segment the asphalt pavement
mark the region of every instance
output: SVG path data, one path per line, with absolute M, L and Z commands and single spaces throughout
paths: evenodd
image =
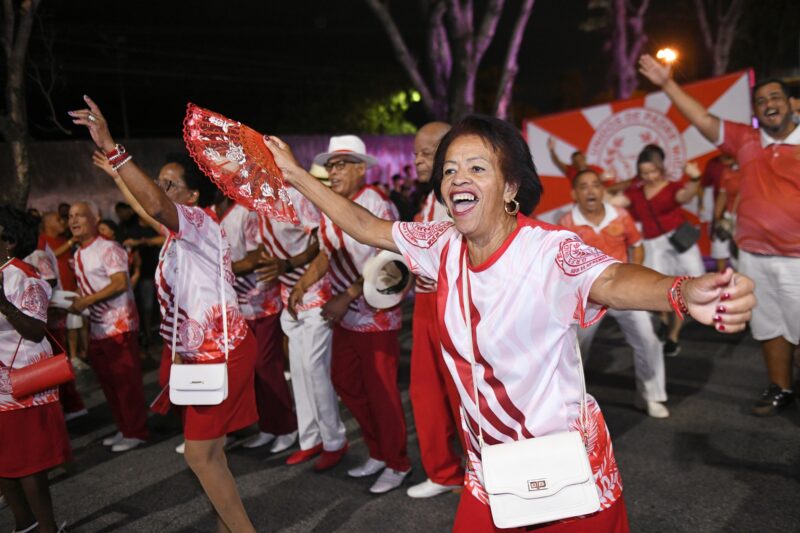
M 588 357 L 588 391 L 598 399 L 610 429 L 621 473 L 632 532 L 689 532 L 800 532 L 800 414 L 797 407 L 772 418 L 756 418 L 747 411 L 767 380 L 758 345 L 748 334 L 725 336 L 698 324 L 688 324 L 682 335 L 682 352 L 666 360 L 670 419 L 654 420 L 633 409 L 632 353 L 612 319 L 605 321 Z M 174 448 L 182 439 L 176 418 L 149 415 L 150 442 L 130 452 L 115 455 L 99 442 L 115 431 L 109 410 L 90 370 L 80 372 L 79 384 L 91 413 L 69 424 L 75 461 L 51 472 L 54 505 L 59 522 L 67 520 L 69 532 L 214 532 L 215 524 L 210 505 L 192 474 Z M 283 463 L 292 450 L 271 456 L 265 448 L 247 450 L 240 445 L 256 430 L 241 431 L 227 455 L 247 509 L 258 531 L 305 532 L 446 532 L 453 520 L 459 496 L 453 493 L 418 501 L 405 496 L 405 487 L 424 479 L 408 397 L 409 328 L 404 325 L 401 387 L 409 431 L 409 449 L 414 469 L 404 488 L 379 497 L 367 493 L 373 479 L 349 480 L 345 471 L 366 458 L 366 450 L 354 419 L 343 409 L 351 450 L 339 466 L 322 474 L 314 472 L 310 463 L 289 467 Z M 146 398 L 153 399 L 158 392 L 155 362 L 148 362 L 144 378 Z M 13 530 L 11 512 L 0 509 L 0 532 Z

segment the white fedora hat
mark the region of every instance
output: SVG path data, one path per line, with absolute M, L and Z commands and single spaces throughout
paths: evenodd
M 377 309 L 384 309 L 396 306 L 401 302 L 405 294 L 412 284 L 413 276 L 403 257 L 398 254 L 387 251 L 382 251 L 366 262 L 363 272 L 363 294 L 368 304 Z
M 333 157 L 339 155 L 349 155 L 364 162 L 368 169 L 378 163 L 377 159 L 367 154 L 364 142 L 358 136 L 352 135 L 344 135 L 340 136 L 332 136 L 329 142 L 328 151 L 316 155 L 312 163 L 320 165 L 324 165 Z

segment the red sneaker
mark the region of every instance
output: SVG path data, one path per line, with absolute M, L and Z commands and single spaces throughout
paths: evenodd
M 291 454 L 287 459 L 285 464 L 289 465 L 293 465 L 302 463 L 307 461 L 311 459 L 315 456 L 323 452 L 323 446 L 321 443 L 307 450 L 299 450 Z
M 314 465 L 314 471 L 323 471 L 331 468 L 338 464 L 347 451 L 348 447 L 347 441 L 339 450 L 333 451 L 323 451 L 319 458 Z

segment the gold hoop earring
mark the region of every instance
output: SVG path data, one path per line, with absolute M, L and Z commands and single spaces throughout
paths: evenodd
M 504 209 L 506 213 L 510 216 L 516 216 L 520 209 L 520 204 L 516 199 L 512 199 L 504 204 Z M 509 209 L 509 204 L 513 204 L 513 208 Z

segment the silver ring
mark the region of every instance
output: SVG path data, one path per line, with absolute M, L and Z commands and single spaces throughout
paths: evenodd
M 93 121 L 91 122 L 96 122 L 97 120 L 95 116 L 90 113 L 88 115 L 88 120 Z

